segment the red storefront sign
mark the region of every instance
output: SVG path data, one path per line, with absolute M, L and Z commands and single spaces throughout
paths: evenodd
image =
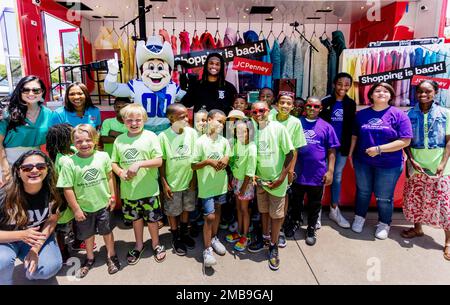
M 411 84 L 415 86 L 420 85 L 418 84 L 424 80 L 431 80 L 436 81 L 441 89 L 449 89 L 450 87 L 450 79 L 438 78 L 427 77 L 427 76 L 416 75 L 412 78 L 412 82 Z
M 272 64 L 263 62 L 239 57 L 235 57 L 233 63 L 233 69 L 236 70 L 250 72 L 257 74 L 266 75 L 271 75 L 272 73 Z

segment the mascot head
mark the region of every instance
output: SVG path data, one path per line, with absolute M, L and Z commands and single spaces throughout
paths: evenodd
M 136 58 L 139 69 L 142 67 L 142 79 L 145 85 L 149 87 L 153 91 L 158 91 L 166 87 L 169 83 L 171 79 L 171 72 L 174 67 L 174 57 L 171 45 L 167 42 L 162 42 L 160 36 L 151 36 L 148 40 L 146 45 L 143 41 L 139 41 L 136 48 Z

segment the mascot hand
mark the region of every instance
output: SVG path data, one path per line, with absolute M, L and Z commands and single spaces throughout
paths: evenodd
M 117 75 L 119 71 L 119 64 L 118 60 L 114 59 L 111 59 L 107 61 L 108 69 L 108 74 L 110 74 Z

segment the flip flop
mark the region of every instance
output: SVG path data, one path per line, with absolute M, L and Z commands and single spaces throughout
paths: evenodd
M 166 251 L 164 246 L 162 245 L 157 245 L 154 250 L 154 258 L 156 262 L 160 263 L 164 261 L 166 257 Z M 163 257 L 161 259 L 160 257 L 163 253 Z
M 444 258 L 448 261 L 450 261 L 450 245 L 446 245 L 444 248 L 444 255 L 443 253 Z
M 127 261 L 129 265 L 133 265 L 137 264 L 141 257 L 143 250 L 144 252 L 144 246 L 140 251 L 136 249 L 131 249 L 127 254 Z
M 86 259 L 83 264 L 81 268 L 78 271 L 76 275 L 77 278 L 83 278 L 87 275 L 89 271 L 93 266 L 95 262 L 95 258 L 93 259 Z

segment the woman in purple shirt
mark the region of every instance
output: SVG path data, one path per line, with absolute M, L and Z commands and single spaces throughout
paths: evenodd
M 368 93 L 368 98 L 373 106 L 357 112 L 349 156 L 350 161 L 352 156 L 355 172 L 357 189 L 355 218 L 351 229 L 358 233 L 362 232 L 372 193 L 376 196 L 379 218 L 379 222 L 376 229 L 375 237 L 379 239 L 387 239 L 389 232 L 393 210 L 393 199 L 395 187 L 403 169 L 403 154 L 402 149 L 410 144 L 412 136 L 412 129 L 410 121 L 406 113 L 389 105 L 395 98 L 395 93 L 393 87 L 386 83 L 377 83 L 371 87 Z

